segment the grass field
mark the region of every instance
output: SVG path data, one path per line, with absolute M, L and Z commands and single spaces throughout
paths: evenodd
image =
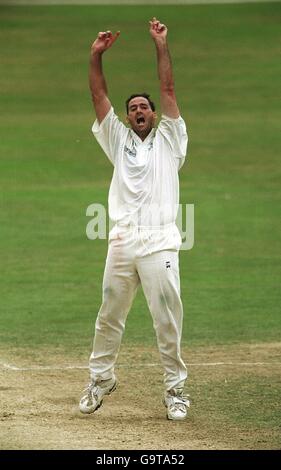
M 74 357 L 87 357 L 91 346 L 95 318 L 101 301 L 101 286 L 107 244 L 104 240 L 91 241 L 86 238 L 86 207 L 95 202 L 106 204 L 112 168 L 89 131 L 94 117 L 88 89 L 88 64 L 89 48 L 98 31 L 105 29 L 122 30 L 118 42 L 105 56 L 104 67 L 113 104 L 120 117 L 125 118 L 124 101 L 132 92 L 147 90 L 159 105 L 154 47 L 147 32 L 147 21 L 155 14 L 168 24 L 178 100 L 189 130 L 189 161 L 180 172 L 181 203 L 195 203 L 195 244 L 192 250 L 181 252 L 181 285 L 185 312 L 183 346 L 191 348 L 280 342 L 280 198 L 280 76 L 281 68 L 279 59 L 281 3 L 260 4 L 191 6 L 106 6 L 0 7 L 0 133 L 0 175 L 1 195 L 0 232 L 1 259 L 0 286 L 1 297 L 0 338 L 3 349 L 18 348 L 36 351 L 59 348 Z M 156 344 L 151 319 L 141 290 L 128 318 L 123 344 L 149 347 Z M 277 392 L 280 382 L 275 378 L 269 405 L 276 409 Z M 277 429 L 276 415 L 268 414 L 265 426 Z M 271 446 L 278 446 L 275 436 Z

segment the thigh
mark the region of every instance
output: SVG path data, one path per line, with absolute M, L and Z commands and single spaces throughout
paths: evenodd
M 126 247 L 117 240 L 112 240 L 109 245 L 103 279 L 103 300 L 107 300 L 109 297 L 117 302 L 124 298 L 131 302 L 131 297 L 133 297 L 139 283 L 139 278 L 134 261 L 130 252 L 127 252 Z
M 145 295 L 150 307 L 154 310 L 154 306 L 165 305 L 172 309 L 174 304 L 180 302 L 180 287 L 179 264 L 178 251 L 172 250 L 165 250 L 163 251 L 157 252 L 139 259 L 137 265 L 138 272 Z

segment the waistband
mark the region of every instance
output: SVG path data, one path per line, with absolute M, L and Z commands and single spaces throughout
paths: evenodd
M 153 226 L 149 225 L 150 226 L 137 225 L 133 223 L 123 224 L 117 223 L 111 228 L 117 228 L 123 230 L 121 229 L 130 230 L 150 231 L 157 230 L 167 230 L 171 228 L 176 227 L 176 223 L 174 222 L 157 226 Z

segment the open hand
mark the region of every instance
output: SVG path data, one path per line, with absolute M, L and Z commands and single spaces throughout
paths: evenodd
M 113 35 L 112 31 L 107 31 L 105 32 L 99 32 L 97 39 L 96 39 L 92 45 L 91 51 L 92 53 L 97 52 L 102 53 L 112 46 L 112 45 L 116 40 L 120 34 L 120 31 L 118 31 Z

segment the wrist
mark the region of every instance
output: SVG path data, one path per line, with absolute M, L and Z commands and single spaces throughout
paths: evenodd
M 90 54 L 92 58 L 98 57 L 97 58 L 101 57 L 104 51 L 96 50 L 97 49 L 92 49 L 91 52 L 91 54 Z
M 99 51 L 91 51 L 90 58 L 90 65 L 95 66 L 102 63 L 102 53 Z
M 167 38 L 165 37 L 161 38 L 157 37 L 159 38 L 153 38 L 154 40 L 154 44 L 155 42 L 156 47 L 163 47 L 167 46 Z

